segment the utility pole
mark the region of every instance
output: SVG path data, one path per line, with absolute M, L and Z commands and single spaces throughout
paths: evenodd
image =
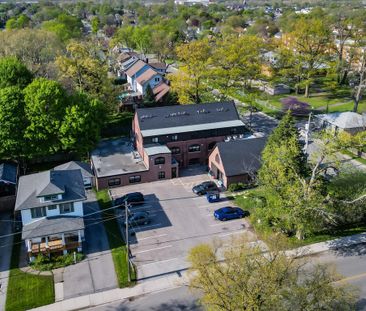
M 130 284 L 131 279 L 130 278 L 130 273 L 129 248 L 129 231 L 128 214 L 128 203 L 126 199 L 125 204 L 125 227 L 126 233 L 125 231 L 126 239 L 126 249 L 127 263 L 127 267 L 128 281 Z

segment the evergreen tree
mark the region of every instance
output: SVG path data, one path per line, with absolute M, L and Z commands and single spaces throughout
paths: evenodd
M 147 107 L 151 107 L 155 105 L 156 104 L 155 97 L 155 96 L 152 89 L 150 85 L 148 85 L 146 89 L 145 94 L 143 100 L 143 105 Z

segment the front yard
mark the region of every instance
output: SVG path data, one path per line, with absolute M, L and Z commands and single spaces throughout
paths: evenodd
M 106 231 L 113 259 L 115 270 L 117 275 L 118 285 L 120 288 L 129 286 L 134 283 L 128 283 L 127 260 L 127 251 L 124 239 L 123 239 L 116 216 L 113 209 L 105 210 L 112 206 L 110 198 L 108 194 L 107 190 L 103 190 L 96 193 L 97 199 L 100 207 L 102 211 L 102 217 L 104 222 L 104 226 Z M 136 278 L 135 271 L 133 266 L 131 266 L 131 279 L 133 282 Z
M 19 260 L 21 248 L 21 244 L 20 235 L 15 235 L 14 240 L 11 261 L 9 280 L 7 292 L 6 307 L 6 311 L 18 311 L 25 310 L 53 303 L 55 299 L 54 292 L 54 287 L 53 276 L 47 276 L 35 275 L 23 272 L 19 268 Z

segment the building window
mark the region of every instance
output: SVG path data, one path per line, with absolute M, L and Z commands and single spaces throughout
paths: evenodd
M 135 175 L 137 176 L 133 176 L 129 177 L 129 182 L 132 183 L 137 183 L 141 181 L 141 176 L 139 175 Z
M 57 209 L 57 205 L 51 205 L 53 206 L 48 206 L 48 210 L 53 210 Z
M 216 143 L 217 142 L 212 142 L 208 144 L 208 150 L 211 150 L 215 147 Z
M 180 152 L 180 148 L 178 147 L 173 147 L 169 150 L 171 150 L 172 154 L 179 154 Z
M 157 76 L 155 79 L 155 82 L 159 82 L 160 80 L 159 76 L 158 78 Z
M 108 182 L 108 186 L 110 187 L 117 186 L 121 184 L 121 182 L 120 178 L 115 178 L 113 179 L 109 179 Z
M 45 202 L 48 201 L 53 201 L 58 199 L 58 195 L 47 195 L 49 196 L 44 196 L 43 199 Z
M 60 214 L 63 214 L 70 213 L 74 212 L 74 208 L 73 203 L 67 203 L 63 204 L 60 204 Z
M 153 137 L 152 140 L 153 143 L 158 143 L 159 140 L 158 137 Z
M 177 141 L 178 139 L 178 135 L 172 135 L 171 138 L 172 141 Z
M 31 214 L 32 218 L 36 218 L 45 217 L 46 215 L 46 208 L 44 207 L 39 207 L 35 208 L 32 208 L 31 210 Z
M 199 152 L 200 150 L 200 145 L 196 144 L 192 145 L 191 144 L 188 148 L 188 152 Z
M 154 161 L 155 165 L 157 165 L 165 164 L 165 158 L 163 157 L 157 157 L 159 158 L 155 158 L 155 163 Z
M 237 128 L 231 128 L 230 131 L 231 134 L 236 134 L 237 132 Z
M 158 179 L 165 179 L 165 172 L 163 171 L 161 172 L 159 172 L 158 175 Z

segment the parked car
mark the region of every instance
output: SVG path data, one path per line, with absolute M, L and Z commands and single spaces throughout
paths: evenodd
M 204 195 L 208 192 L 216 191 L 220 191 L 219 190 L 215 182 L 211 181 L 207 181 L 193 187 L 192 190 L 195 194 L 200 195 Z
M 137 212 L 133 213 L 128 216 L 128 221 L 124 224 L 128 223 L 128 226 L 131 227 L 149 224 L 151 220 L 150 219 L 149 214 L 148 212 L 140 211 L 142 212 Z
M 244 211 L 241 209 L 237 207 L 224 207 L 215 211 L 214 214 L 215 219 L 222 221 L 241 218 L 248 216 L 249 216 L 250 213 L 248 211 Z
M 144 197 L 142 193 L 138 192 L 132 192 L 134 193 L 129 193 L 121 197 L 115 199 L 114 202 L 114 206 L 123 205 L 124 205 L 126 201 L 129 204 L 134 205 L 143 204 L 144 202 Z

